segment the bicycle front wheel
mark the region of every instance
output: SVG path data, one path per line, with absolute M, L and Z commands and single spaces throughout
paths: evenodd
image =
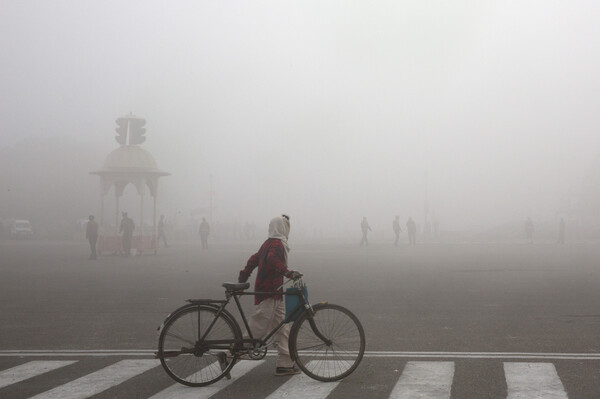
M 158 356 L 165 371 L 177 382 L 190 386 L 203 386 L 214 383 L 228 374 L 234 364 L 234 341 L 242 339 L 238 324 L 223 312 L 215 319 L 217 311 L 214 307 L 202 305 L 185 307 L 168 318 L 160 334 Z M 203 344 L 200 340 L 210 326 L 210 330 L 206 336 L 204 341 L 226 341 L 226 342 L 209 346 Z
M 320 304 L 313 307 L 314 315 L 309 311 L 304 312 L 293 325 L 290 334 L 290 354 L 300 369 L 311 378 L 325 382 L 339 380 L 348 376 L 357 368 L 364 354 L 365 348 L 365 335 L 362 325 L 355 315 L 346 308 L 331 304 Z

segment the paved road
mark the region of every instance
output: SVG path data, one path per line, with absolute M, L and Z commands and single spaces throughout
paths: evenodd
M 362 249 L 341 244 L 326 246 L 295 244 L 290 255 L 290 266 L 305 272 L 312 301 L 326 300 L 344 305 L 357 314 L 366 329 L 368 351 L 425 352 L 483 352 L 600 354 L 600 247 L 594 243 L 576 243 L 560 247 L 548 244 L 503 243 L 491 244 L 424 245 L 416 248 L 392 248 L 381 245 Z M 154 256 L 124 258 L 109 255 L 88 262 L 86 242 L 1 241 L 0 247 L 0 350 L 150 350 L 156 346 L 156 328 L 168 313 L 192 297 L 222 298 L 221 281 L 232 281 L 258 243 L 237 242 L 217 245 L 204 253 L 195 242 L 180 242 Z M 537 380 L 543 389 L 555 389 L 557 397 L 547 393 L 539 397 L 593 398 L 600 397 L 600 369 L 598 360 L 555 358 L 472 358 L 451 356 L 447 358 L 407 357 L 368 357 L 352 376 L 321 397 L 389 397 L 400 386 L 423 386 L 409 378 L 414 375 L 428 381 L 446 380 L 440 392 L 450 389 L 451 397 L 507 397 L 513 385 L 525 390 Z M 113 383 L 120 380 L 111 374 L 123 364 L 132 366 L 130 376 L 93 397 L 151 397 L 173 383 L 147 356 L 58 357 L 48 354 L 38 357 L 0 356 L 0 375 L 12 375 L 17 366 L 16 373 L 27 377 L 26 364 L 36 361 L 77 361 L 0 388 L 0 397 L 29 397 L 87 377 L 95 381 L 105 368 Z M 243 391 L 243 397 L 265 398 L 296 379 L 272 377 L 272 357 L 214 394 L 224 398 Z M 524 383 L 510 375 L 527 376 Z
M 5 356 L 0 359 L 0 397 L 17 398 L 75 399 L 80 398 L 151 398 L 156 399 L 179 398 L 291 398 L 307 399 L 328 398 L 589 398 L 597 397 L 599 380 L 600 354 L 592 360 L 552 358 L 549 354 L 546 359 L 530 358 L 520 354 L 518 359 L 496 354 L 478 354 L 479 358 L 471 358 L 464 354 L 458 359 L 447 353 L 431 358 L 424 356 L 406 358 L 395 354 L 379 353 L 375 355 L 367 354 L 358 370 L 344 381 L 330 383 L 317 382 L 303 375 L 288 377 L 273 377 L 274 359 L 269 357 L 262 361 L 242 361 L 232 371 L 232 379 L 220 381 L 208 387 L 192 388 L 175 383 L 168 378 L 157 361 L 146 356 L 125 357 L 119 356 L 57 355 L 19 357 Z

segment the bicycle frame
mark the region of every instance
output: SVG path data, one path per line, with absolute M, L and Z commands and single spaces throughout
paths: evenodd
M 247 332 L 251 342 L 258 341 L 262 346 L 284 325 L 292 320 L 297 316 L 299 317 L 302 312 L 307 311 L 312 312 L 312 308 L 304 296 L 301 290 L 296 291 L 298 292 L 251 292 L 231 293 L 231 295 L 234 299 L 243 321 Z M 269 295 L 271 294 L 292 295 L 298 296 L 300 300 L 298 304 L 293 311 L 262 339 L 254 339 L 247 320 L 240 303 L 239 297 L 244 296 Z
M 190 299 L 188 304 L 178 308 L 168 316 L 159 328 L 158 347 L 155 357 L 159 359 L 167 374 L 179 383 L 190 386 L 205 386 L 225 378 L 231 378 L 230 372 L 240 359 L 260 361 L 266 356 L 276 334 L 280 333 L 284 324 L 292 322 L 289 339 L 289 357 L 310 378 L 326 382 L 341 380 L 354 372 L 363 357 L 365 349 L 365 335 L 361 323 L 354 314 L 344 307 L 323 302 L 311 306 L 302 283 L 295 284 L 296 289 L 280 293 L 281 286 L 273 292 L 243 292 L 250 284 L 224 283 L 226 297 L 220 300 L 204 299 Z M 297 295 L 286 300 L 288 307 L 285 318 L 279 311 L 279 317 L 284 318 L 265 336 L 253 336 L 249 321 L 240 302 L 241 296 Z M 233 299 L 240 314 L 235 316 L 226 308 Z M 246 333 L 240 328 L 243 321 Z
M 269 340 L 283 325 L 300 316 L 303 312 L 308 312 L 309 316 L 309 323 L 315 335 L 321 339 L 325 344 L 330 345 L 331 341 L 322 335 L 318 329 L 312 317 L 313 313 L 312 307 L 303 294 L 302 290 L 290 292 L 262 292 L 226 291 L 226 299 L 222 300 L 202 299 L 193 300 L 191 299 L 186 301 L 193 305 L 206 305 L 211 306 L 217 310 L 211 323 L 201 336 L 201 329 L 200 320 L 198 317 L 198 335 L 199 339 L 194 348 L 189 348 L 176 353 L 163 353 L 164 357 L 176 356 L 181 353 L 194 353 L 199 350 L 198 346 L 202 346 L 202 351 L 212 350 L 216 349 L 221 350 L 232 350 L 231 344 L 236 346 L 233 349 L 237 352 L 242 352 L 260 346 L 264 346 Z M 262 339 L 256 338 L 252 335 L 247 318 L 244 312 L 239 298 L 243 296 L 255 296 L 258 295 L 295 295 L 299 297 L 299 303 L 279 324 Z M 225 309 L 230 302 L 233 297 L 249 338 L 222 340 L 206 340 L 206 338 L 221 315 L 225 312 L 225 317 L 232 318 L 231 314 Z M 252 344 L 251 348 L 245 344 Z M 239 325 L 235 319 L 232 320 Z

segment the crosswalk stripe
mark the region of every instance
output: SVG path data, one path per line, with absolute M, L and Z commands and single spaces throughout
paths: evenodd
M 556 399 L 566 399 L 568 398 L 561 381 L 556 371 L 555 366 L 551 363 L 534 363 L 512 362 L 505 362 L 504 368 L 508 391 L 507 399 L 528 399 L 533 398 Z
M 83 399 L 106 390 L 150 369 L 159 365 L 159 360 L 137 359 L 135 360 L 123 360 L 97 371 L 65 384 L 35 396 L 30 399 Z
M 340 381 L 330 382 L 322 382 L 313 379 L 304 374 L 299 374 L 294 376 L 266 398 L 269 399 L 278 399 L 282 398 L 291 399 L 311 399 L 324 398 L 332 392 L 336 388 Z M 310 370 L 318 363 L 325 363 L 322 361 L 312 361 L 307 364 L 307 368 Z
M 327 397 L 338 385 L 340 381 L 330 382 L 325 382 L 317 381 L 304 374 L 298 374 L 289 379 L 286 383 L 281 386 L 274 392 L 267 397 L 267 399 L 278 399 L 282 398 L 291 399 L 314 399 Z M 310 370 L 318 362 L 323 363 L 323 361 L 312 361 L 307 364 L 307 368 Z
M 524 352 L 417 352 L 395 351 L 365 351 L 363 358 L 412 358 L 416 359 L 421 358 L 453 359 L 457 358 L 464 359 L 518 359 L 527 360 L 531 359 L 562 360 L 600 360 L 600 353 L 546 353 Z M 122 350 L 115 349 L 113 350 L 0 350 L 0 357 L 46 357 L 50 356 L 57 357 L 105 357 L 110 356 L 121 357 L 126 356 L 145 357 L 152 356 L 156 349 Z M 277 353 L 270 353 L 266 355 L 272 357 L 278 356 Z M 358 353 L 353 350 L 348 353 Z
M 419 398 L 436 399 L 450 399 L 451 389 L 454 373 L 454 362 L 447 362 L 409 361 L 406 365 L 389 398 L 398 399 L 415 399 Z
M 234 366 L 230 373 L 232 378 L 229 380 L 224 378 L 215 383 L 208 386 L 197 388 L 190 387 L 180 384 L 175 384 L 153 396 L 149 399 L 188 399 L 202 399 L 209 398 L 235 381 L 256 367 L 264 363 L 264 360 L 258 361 L 242 360 Z
M 0 388 L 2 388 L 36 376 L 71 364 L 76 363 L 76 361 L 30 361 L 28 363 L 5 370 L 0 371 Z

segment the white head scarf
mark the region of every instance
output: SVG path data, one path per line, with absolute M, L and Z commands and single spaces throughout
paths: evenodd
M 280 239 L 285 248 L 288 253 L 290 249 L 287 242 L 290 230 L 290 223 L 288 218 L 281 216 L 277 216 L 272 219 L 269 224 L 268 237 L 273 238 Z

